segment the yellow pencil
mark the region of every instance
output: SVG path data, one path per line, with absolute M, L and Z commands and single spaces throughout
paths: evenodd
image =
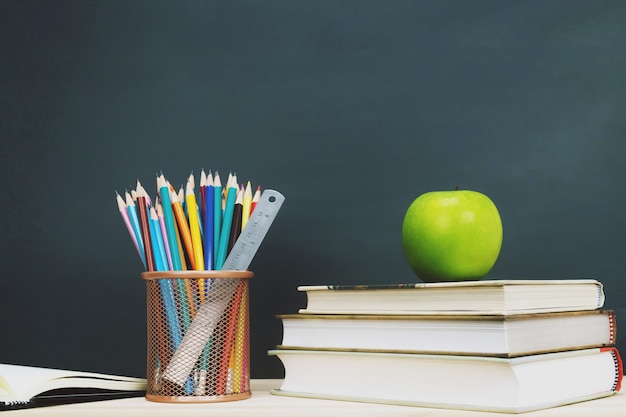
M 198 216 L 198 209 L 193 186 L 193 177 L 190 177 L 190 179 L 187 183 L 186 192 L 186 200 L 189 223 L 192 242 L 193 254 L 195 261 L 195 270 L 203 270 L 204 262 L 203 248 Z
M 251 211 L 252 201 L 253 196 L 252 193 L 250 181 L 248 181 L 244 191 L 243 200 L 242 218 L 241 227 L 242 231 L 244 229 L 249 219 Z
M 242 299 L 239 308 L 237 322 L 235 341 L 233 349 L 235 353 L 230 356 L 234 357 L 233 372 L 233 391 L 237 393 L 242 392 L 242 382 L 243 362 L 248 353 L 244 349 L 246 322 L 247 315 L 248 293 L 247 288 L 244 288 L 242 295 Z
M 193 185 L 193 177 L 191 175 L 186 187 L 186 200 L 190 231 L 191 235 L 193 253 L 189 255 L 190 258 L 194 257 L 195 266 L 195 270 L 204 270 L 204 256 L 202 244 L 202 240 L 198 217 L 198 210 Z M 204 286 L 204 279 L 200 278 L 198 281 L 198 290 L 201 302 L 204 302 L 205 295 Z

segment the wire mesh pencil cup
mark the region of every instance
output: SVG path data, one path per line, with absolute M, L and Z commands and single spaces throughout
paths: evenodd
M 147 384 L 146 399 L 159 402 L 213 402 L 238 400 L 250 398 L 249 341 L 249 280 L 254 274 L 249 271 L 151 271 L 140 274 L 146 282 L 147 292 Z

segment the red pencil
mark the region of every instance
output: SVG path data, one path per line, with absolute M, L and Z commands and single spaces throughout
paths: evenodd
M 253 198 L 251 204 L 250 212 L 251 214 L 254 210 L 257 204 L 260 199 L 261 195 L 261 188 L 259 184 Z
M 237 288 L 230 305 L 230 309 L 227 309 L 228 313 L 228 324 L 226 330 L 225 339 L 222 346 L 222 356 L 220 362 L 220 367 L 218 375 L 218 381 L 216 390 L 218 395 L 224 395 L 226 392 L 231 353 L 234 345 L 236 333 L 236 327 L 240 305 L 244 288 L 244 283 L 240 283 Z

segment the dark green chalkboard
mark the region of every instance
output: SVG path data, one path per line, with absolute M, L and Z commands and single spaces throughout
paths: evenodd
M 282 364 L 265 353 L 281 341 L 281 325 L 275 314 L 295 313 L 306 301 L 295 287 L 304 284 L 394 283 L 415 280 L 402 254 L 399 225 L 410 202 L 422 192 L 459 187 L 485 192 L 499 206 L 504 226 L 504 245 L 490 278 L 595 278 L 605 283 L 608 307 L 616 310 L 618 323 L 626 318 L 626 286 L 624 278 L 626 109 L 626 3 L 617 0 L 471 1 L 171 1 L 1 1 L 0 5 L 0 312 L 3 322 L 0 361 L 138 375 L 145 373 L 145 289 L 139 275 L 143 269 L 117 211 L 114 192 L 132 188 L 138 179 L 153 193 L 155 174 L 162 171 L 179 187 L 192 170 L 236 171 L 239 177 L 283 193 L 287 200 L 250 268 L 256 273 L 251 286 L 252 377 L 282 377 Z

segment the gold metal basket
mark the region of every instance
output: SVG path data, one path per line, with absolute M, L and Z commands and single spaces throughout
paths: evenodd
M 142 276 L 147 286 L 147 400 L 162 402 L 211 402 L 240 400 L 250 397 L 249 342 L 249 280 L 254 274 L 249 271 L 222 271 L 173 271 L 143 272 Z

